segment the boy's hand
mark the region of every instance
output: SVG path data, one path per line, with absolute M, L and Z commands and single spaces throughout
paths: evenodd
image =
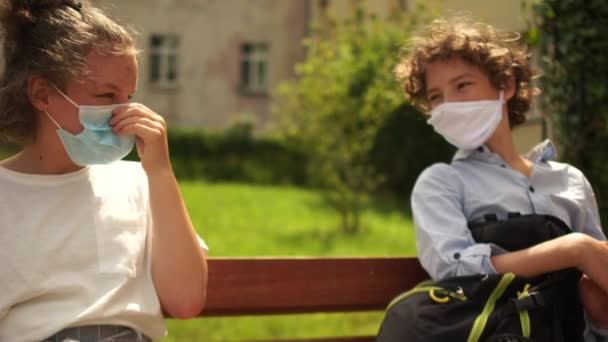
M 608 294 L 608 242 L 596 239 L 585 234 L 579 233 L 572 233 L 565 236 L 574 238 L 575 249 L 577 250 L 575 259 L 576 259 L 577 268 L 587 276 L 597 286 L 607 294 Z
M 583 305 L 588 316 L 595 324 L 604 329 L 608 328 L 608 304 L 608 294 L 604 291 L 592 280 L 584 274 L 579 283 L 579 294 Z

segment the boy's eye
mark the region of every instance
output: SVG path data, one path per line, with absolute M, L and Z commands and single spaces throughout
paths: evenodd
M 429 101 L 432 102 L 433 102 L 439 99 L 439 95 L 434 94 L 436 95 L 432 95 L 429 97 Z
M 96 95 L 96 97 L 103 98 L 113 98 L 114 96 L 114 94 L 110 93 L 102 93 L 104 94 L 100 94 Z

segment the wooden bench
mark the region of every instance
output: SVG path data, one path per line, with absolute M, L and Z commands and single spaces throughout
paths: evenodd
M 378 310 L 384 310 L 389 302 L 397 295 L 411 288 L 428 277 L 415 257 L 339 257 L 335 258 L 315 257 L 258 257 L 254 258 L 209 258 L 209 280 L 206 305 L 201 317 L 210 316 L 226 316 L 334 312 L 348 312 Z M 358 342 L 367 342 L 374 341 L 374 336 L 345 336 L 292 340 L 273 340 L 271 341 Z

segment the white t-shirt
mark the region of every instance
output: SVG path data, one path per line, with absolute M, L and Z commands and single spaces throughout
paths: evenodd
M 166 336 L 166 329 L 151 275 L 151 243 L 152 227 L 146 175 L 139 163 L 119 161 L 108 165 L 94 165 L 66 175 L 36 175 L 17 173 L 0 166 L 0 341 L 23 342 L 39 341 L 65 328 L 79 325 L 112 324 L 129 326 L 152 338 L 160 338 Z

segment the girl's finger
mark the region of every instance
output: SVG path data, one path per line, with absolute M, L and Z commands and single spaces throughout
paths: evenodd
M 164 129 L 163 125 L 156 121 L 150 119 L 146 117 L 136 116 L 129 116 L 119 121 L 113 125 L 113 130 L 115 131 L 119 131 L 125 126 L 129 124 L 136 123 L 140 123 L 158 129 Z
M 141 123 L 135 122 L 137 123 L 131 123 L 123 127 L 119 133 L 119 134 L 124 135 L 134 135 L 141 138 L 145 142 L 151 139 L 154 139 L 162 135 L 162 131 L 156 128 L 151 127 Z
M 150 118 L 150 119 L 158 122 L 165 126 L 164 118 L 158 114 L 146 107 L 142 105 L 137 104 L 132 106 L 126 107 L 122 107 L 114 111 L 113 112 L 113 116 L 108 123 L 111 125 L 115 125 L 119 121 L 124 118 L 132 115 L 143 116 Z
M 126 111 L 142 107 L 146 107 L 138 103 L 129 103 L 117 108 L 112 111 L 112 114 L 117 115 Z

